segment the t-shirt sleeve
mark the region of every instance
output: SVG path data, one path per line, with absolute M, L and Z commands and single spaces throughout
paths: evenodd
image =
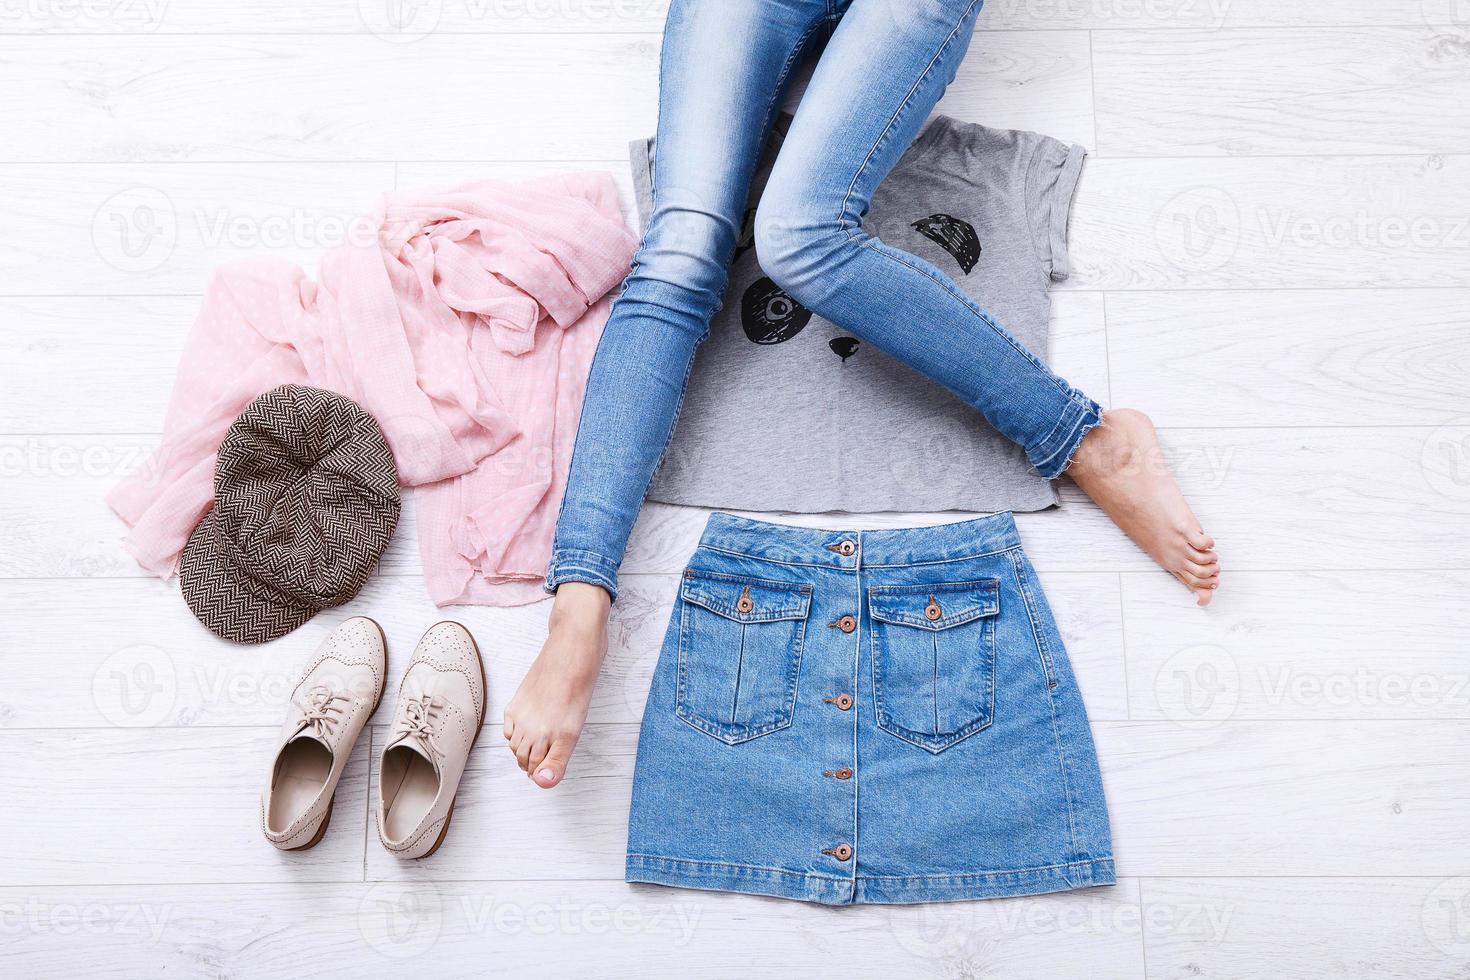
M 1024 204 L 1037 254 L 1052 281 L 1066 280 L 1071 272 L 1068 250 L 1068 220 L 1072 202 L 1087 151 L 1078 144 L 1068 144 L 1049 137 L 1037 136 L 1026 172 Z
M 655 141 L 652 137 L 631 141 L 629 151 L 630 165 L 641 229 L 646 231 L 653 207 L 653 177 Z

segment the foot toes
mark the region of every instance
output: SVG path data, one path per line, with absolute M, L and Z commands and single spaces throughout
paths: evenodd
M 1198 606 L 1203 607 L 1209 604 L 1219 583 L 1218 575 L 1212 573 L 1207 577 L 1203 577 L 1188 570 L 1170 571 L 1174 577 L 1189 589 L 1194 596 Z
M 1218 562 L 1219 558 L 1217 553 L 1213 551 L 1202 552 L 1190 547 L 1186 547 L 1186 555 L 1189 560 L 1200 565 L 1212 565 Z
M 1181 570 L 1186 574 L 1191 575 L 1194 579 L 1203 581 L 1217 579 L 1220 572 L 1220 567 L 1218 563 L 1202 564 L 1185 558 Z
M 528 738 L 522 738 L 511 748 L 516 757 L 518 766 L 524 771 L 529 771 L 529 757 L 532 746 L 532 741 Z
M 528 764 L 526 768 L 528 774 L 542 764 L 548 755 L 551 741 L 543 739 L 535 742 L 528 754 Z
M 544 759 L 535 769 L 532 775 L 533 780 L 542 788 L 549 789 L 559 784 L 566 771 L 568 762 L 577 740 L 573 739 L 558 739 L 552 744 Z
M 1212 590 L 1218 588 L 1218 576 L 1203 577 L 1186 570 L 1181 573 L 1184 583 L 1193 590 Z
M 1214 539 L 1201 530 L 1195 530 L 1185 534 L 1186 539 L 1191 546 L 1197 550 L 1203 552 L 1208 552 L 1212 551 L 1215 545 Z

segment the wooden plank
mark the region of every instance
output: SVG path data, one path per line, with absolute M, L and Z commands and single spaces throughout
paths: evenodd
M 481 640 L 490 698 L 487 718 L 497 721 L 545 639 L 548 604 L 506 609 L 479 607 L 433 608 L 418 577 L 374 577 L 350 604 L 323 613 L 288 636 L 262 645 L 244 646 L 216 638 L 192 617 L 179 594 L 177 583 L 148 579 L 88 579 L 62 590 L 54 582 L 21 580 L 0 583 L 0 598 L 8 615 L 0 620 L 0 643 L 16 654 L 0 694 L 0 728 L 64 729 L 115 726 L 130 728 L 201 728 L 280 725 L 303 663 L 339 623 L 353 614 L 376 619 L 388 637 L 388 685 L 379 721 L 389 718 L 400 678 L 421 635 L 433 623 L 450 618 L 464 623 Z M 632 576 L 616 609 L 610 628 L 610 648 L 590 713 L 593 722 L 635 722 L 639 719 L 674 595 L 674 576 Z M 1075 619 L 1091 626 L 1085 647 L 1099 663 L 1109 663 L 1111 704 L 1124 711 L 1121 669 L 1111 664 L 1122 641 L 1116 592 L 1099 611 L 1084 608 Z M 64 621 L 68 638 L 64 648 L 52 649 L 49 639 Z M 59 701 L 52 695 L 60 688 L 79 694 Z
M 0 385 L 11 394 L 0 407 L 0 433 L 154 433 L 160 431 L 182 348 L 201 303 L 197 296 L 33 296 L 0 297 L 0 320 L 15 327 L 0 338 Z M 153 287 L 200 293 L 216 263 L 238 258 L 274 257 L 278 250 L 244 243 L 236 250 L 196 240 L 187 255 L 174 251 L 140 283 L 123 280 L 105 260 L 105 247 L 83 249 L 80 257 L 104 259 L 92 267 L 93 283 L 147 291 Z M 282 215 L 266 200 L 242 207 L 225 184 L 192 179 L 217 168 L 189 166 L 174 186 L 192 184 L 193 209 L 175 208 L 184 228 L 211 229 L 216 219 L 203 214 L 216 206 L 238 220 L 267 225 Z M 494 163 L 403 166 L 398 185 L 405 189 L 433 188 L 475 179 L 523 180 L 567 170 L 551 163 Z M 302 190 L 291 183 L 305 172 L 311 188 L 334 167 L 285 167 L 253 165 L 235 173 L 268 193 L 305 203 Z M 11 290 L 24 293 L 68 288 L 56 276 L 32 266 L 29 279 L 11 281 Z M 313 277 L 320 252 L 334 244 L 325 231 L 317 248 L 308 235 L 288 261 L 301 261 Z M 632 188 L 625 161 L 608 161 L 589 169 L 608 170 L 618 179 L 625 208 L 632 214 Z M 379 192 L 392 189 L 391 180 L 383 186 L 360 184 L 361 200 L 354 203 L 341 198 L 342 214 L 368 209 Z M 71 200 L 76 215 L 103 196 L 112 184 L 97 176 L 104 168 L 87 168 L 103 185 Z M 87 279 L 87 262 L 68 262 L 65 272 L 72 287 Z M 59 378 L 69 383 L 66 398 L 55 397 Z M 1096 346 L 1101 351 L 1101 312 L 1095 317 Z M 154 175 L 179 174 L 181 167 L 160 167 Z M 391 177 L 391 168 L 378 168 L 379 178 Z M 216 194 L 224 204 L 203 203 Z M 71 231 L 82 232 L 80 217 Z
M 122 478 L 140 469 L 157 446 L 157 436 L 105 435 L 28 435 L 0 437 L 0 475 L 7 489 L 0 496 L 0 578 L 122 576 L 136 577 L 144 574 L 121 544 L 127 528 L 105 505 L 104 497 Z
M 1173 292 L 1119 292 L 1107 296 L 1109 366 L 1117 404 L 1145 408 L 1160 426 L 1241 426 L 1436 425 L 1462 415 L 1470 401 L 1470 291 L 1457 289 L 1405 291 L 1388 289 Z
M 0 296 L 200 294 L 217 265 L 237 258 L 278 259 L 315 269 L 320 252 L 357 235 L 373 235 L 373 225 L 365 219 L 378 195 L 393 186 L 392 164 L 203 164 L 187 166 L 128 164 L 62 164 L 0 166 L 0 215 L 12 240 L 27 246 L 0 251 Z
M 554 792 L 540 789 L 517 766 L 498 724 L 487 723 L 481 732 L 459 790 L 452 833 L 447 834 L 433 864 L 401 862 L 380 846 L 373 833 L 366 861 L 367 880 L 589 879 L 618 880 L 623 876 L 628 815 L 638 735 L 638 725 L 593 725 L 585 729 L 566 777 Z M 378 745 L 387 737 L 387 725 L 374 725 Z M 377 800 L 377 765 L 372 766 L 370 791 Z
M 442 974 L 526 978 L 588 977 L 681 980 L 690 976 L 897 976 L 919 978 L 986 976 L 1041 980 L 1064 976 L 1122 980 L 1142 976 L 1136 881 L 1101 889 L 995 902 L 921 906 L 863 906 L 835 909 L 776 899 L 601 881 L 448 882 L 421 880 L 379 883 L 99 888 L 0 889 L 0 912 L 7 926 L 7 963 L 17 974 L 132 978 L 143 975 L 212 973 L 267 978 L 297 978 L 308 961 L 314 978 L 357 978 L 431 969 Z
M 1216 538 L 1227 568 L 1242 570 L 1317 570 L 1464 569 L 1463 539 L 1470 534 L 1470 469 L 1464 447 L 1470 446 L 1470 423 L 1438 427 L 1164 430 L 1165 454 L 1202 523 Z M 143 464 L 154 437 L 92 436 L 0 436 L 0 472 L 10 480 L 0 503 L 0 578 L 110 576 L 141 574 L 121 546 L 123 527 L 101 501 L 120 476 Z M 1020 515 L 1018 522 L 1031 559 L 1042 569 L 1062 571 L 1153 570 L 1153 564 L 1068 482 L 1061 511 Z M 678 572 L 696 545 L 707 511 L 653 504 L 644 507 L 623 567 L 630 572 Z M 851 529 L 910 526 L 959 520 L 964 514 L 757 515 L 806 525 Z M 418 569 L 411 504 L 381 568 L 391 575 Z
M 1120 873 L 1130 876 L 1297 875 L 1462 875 L 1470 873 L 1470 844 L 1461 830 L 1470 814 L 1470 729 L 1457 722 L 1230 722 L 1192 729 L 1169 722 L 1103 722 L 1094 726 L 1106 783 Z M 370 753 L 360 742 L 326 840 L 306 854 L 284 858 L 259 839 L 257 797 L 276 729 L 273 728 L 0 732 L 12 764 L 0 777 L 0 786 L 14 799 L 43 784 L 50 794 L 43 805 L 19 809 L 12 831 L 29 843 L 0 860 L 0 872 L 13 884 L 347 880 L 358 876 L 368 815 L 363 794 Z M 539 790 L 514 765 L 496 726 L 487 725 L 460 790 L 454 830 L 433 862 L 403 865 L 369 841 L 366 864 L 370 880 L 620 879 L 637 726 L 595 724 L 586 731 L 566 781 L 555 793 Z
M 31 297 L 0 299 L 0 320 L 12 328 L 0 335 L 0 385 L 9 395 L 0 406 L 0 431 L 15 434 L 59 432 L 139 433 L 160 431 L 185 337 L 200 303 L 191 297 Z M 65 392 L 57 390 L 64 378 Z
M 133 0 L 114 4 L 18 4 L 0 24 L 0 34 L 372 34 L 393 45 L 411 44 L 432 34 L 623 33 L 660 33 L 670 0 L 442 0 L 402 6 L 383 4 L 332 5 L 318 10 L 281 0 L 218 0 L 208 5 L 162 3 L 158 0 Z M 978 26 L 979 34 L 1017 30 L 1164 30 L 1256 27 L 1465 25 L 1467 16 L 1454 0 L 1349 0 L 1329 5 L 1303 0 L 1157 0 L 1147 3 L 1037 3 L 1024 0 L 988 0 Z
M 0 408 L 0 433 L 150 433 L 159 431 L 181 351 L 200 301 L 190 296 L 20 296 L 0 299 L 0 318 L 16 327 L 0 341 L 0 385 L 13 395 Z M 1053 362 L 1078 386 L 1107 402 L 1107 355 L 1102 295 L 1096 293 L 1060 292 L 1054 295 L 1052 325 Z M 524 180 L 560 170 L 545 164 L 488 162 L 472 164 L 406 164 L 399 169 L 399 186 L 406 188 L 445 186 L 478 178 Z M 607 170 L 618 180 L 630 227 L 634 227 L 631 180 L 623 163 L 608 160 L 594 169 Z M 197 255 L 189 259 L 173 257 L 190 267 L 191 280 L 175 279 L 181 287 L 201 289 L 209 274 L 208 261 L 216 256 Z M 55 398 L 57 380 L 65 376 L 69 385 L 67 398 Z M 317 256 L 301 255 L 311 269 Z M 13 287 L 36 288 L 34 280 Z
M 1457 722 L 1230 722 L 1199 728 L 1156 722 L 1100 722 L 1093 726 L 1103 770 L 1120 874 L 1129 876 L 1292 875 L 1453 875 L 1470 873 L 1470 845 L 1462 831 L 1470 810 L 1470 728 Z M 487 726 L 460 791 L 454 827 L 435 866 L 402 866 L 379 848 L 368 848 L 368 879 L 581 877 L 620 877 L 637 734 L 636 726 L 591 726 L 584 735 L 565 781 L 554 793 L 540 790 L 515 767 L 498 730 Z
M 1192 616 L 1181 610 L 1175 586 L 1154 576 L 1123 575 L 1123 602 L 1132 718 L 1167 719 L 1186 724 L 1210 724 L 1229 719 L 1470 719 L 1470 674 L 1465 661 L 1466 638 L 1470 636 L 1470 612 L 1459 599 L 1470 585 L 1466 572 L 1226 572 L 1221 598 L 1206 615 Z
M 1315 980 L 1324 976 L 1361 977 L 1413 977 L 1452 976 L 1462 965 L 1468 947 L 1463 915 L 1470 888 L 1470 879 L 1430 877 L 1271 879 L 1264 878 L 1150 879 L 1141 884 L 1148 973 L 1157 977 L 1187 976 L 1207 980 L 1232 980 L 1243 977 L 1270 977 L 1282 980 Z
M 1406 28 L 1357 28 L 1152 32 L 1106 31 L 1093 37 L 1099 151 L 1106 156 L 1427 153 L 1463 153 L 1470 149 L 1470 75 L 1454 52 L 1465 42 L 1462 36 L 1424 25 Z
M 389 717 L 399 680 L 423 631 L 445 617 L 462 622 L 478 637 L 485 656 L 489 698 L 487 718 L 497 723 L 545 639 L 548 604 L 505 609 L 478 607 L 433 608 L 418 577 L 374 577 L 351 604 L 325 612 L 295 632 L 270 643 L 246 647 L 217 638 L 193 620 L 174 584 L 150 579 L 81 580 L 61 590 L 52 581 L 0 581 L 0 601 L 10 613 L 0 621 L 0 645 L 15 654 L 0 696 L 0 728 L 180 727 L 279 725 L 302 665 L 325 637 L 348 616 L 365 615 L 379 622 L 389 639 L 388 693 L 379 722 Z M 1110 573 L 1048 573 L 1043 580 L 1094 719 L 1122 719 L 1128 716 L 1118 579 Z M 627 575 L 610 624 L 609 649 L 588 716 L 593 723 L 636 723 L 641 718 L 652 672 L 662 644 L 677 586 L 675 575 Z M 66 622 L 68 644 L 52 649 L 48 639 L 59 623 Z M 57 701 L 51 694 L 59 689 L 89 694 Z
M 1470 812 L 1470 727 L 1458 721 L 1231 722 L 1193 726 L 1172 722 L 1105 723 L 1093 726 L 1107 792 L 1119 874 L 1147 876 L 1283 876 L 1462 875 L 1470 873 L 1470 841 L 1462 831 Z
M 400 190 L 430 190 L 482 179 L 522 181 L 582 171 L 598 171 L 610 174 L 618 186 L 620 206 L 628 226 L 637 235 L 639 228 L 636 195 L 625 144 L 614 158 L 567 163 L 556 161 L 514 160 L 453 161 L 445 162 L 405 161 L 396 165 L 396 188 Z
M 258 795 L 268 777 L 279 722 L 271 728 L 46 731 L 0 732 L 0 746 L 9 761 L 0 771 L 0 789 L 7 799 L 27 802 L 7 808 L 6 830 L 23 845 L 0 854 L 0 877 L 9 885 L 272 882 L 361 881 L 369 749 L 367 738 L 359 742 L 340 783 L 329 832 L 315 848 L 289 854 L 277 851 L 261 837 Z
M 17 113 L 1 159 L 13 162 L 70 161 L 331 161 L 540 159 L 570 161 L 620 159 L 630 139 L 653 132 L 656 121 L 657 37 L 610 34 L 485 36 L 467 53 L 464 38 L 434 34 L 412 44 L 389 46 L 370 34 L 335 37 L 329 45 L 311 36 L 194 37 L 155 35 L 130 38 L 123 54 L 114 37 L 0 38 L 0 91 L 25 92 L 25 113 Z M 1092 139 L 1089 44 L 1085 32 L 1004 32 L 967 60 L 945 106 L 951 113 L 1000 125 L 1033 127 L 1068 139 Z M 453 81 L 446 81 L 445 65 L 453 65 Z
M 1061 289 L 1296 288 L 1304 286 L 1470 286 L 1470 227 L 1461 216 L 1470 208 L 1470 156 L 1139 161 L 1096 158 L 1088 162 L 1070 222 L 1075 274 Z M 230 258 L 274 256 L 313 267 L 321 250 L 341 241 L 381 192 L 394 184 L 388 165 L 250 164 L 0 165 L 1 214 L 16 238 L 33 244 L 0 256 L 4 295 L 198 294 L 214 266 Z M 602 164 L 619 159 L 620 146 Z
M 1237 570 L 1348 570 L 1465 568 L 1465 558 L 1457 537 L 1470 531 L 1470 453 L 1470 424 L 1452 424 L 1434 428 L 1246 429 L 1174 429 L 1161 432 L 1166 458 L 1205 528 L 1216 538 L 1226 568 Z M 1044 569 L 1153 571 L 1154 566 L 1073 484 L 1065 482 L 1061 511 L 1016 515 L 1024 545 L 1036 566 Z M 677 571 L 696 544 L 705 519 L 702 510 L 648 504 L 636 526 L 624 567 L 634 571 Z M 749 515 L 818 526 L 856 529 L 911 526 L 960 519 L 958 514 L 932 515 L 895 513 L 878 515 Z
M 1051 294 L 1051 315 L 1049 327 L 1049 355 L 1047 359 L 1053 370 L 1106 408 L 1112 405 L 1112 387 L 1105 299 L 1102 293 L 1056 291 Z
M 1070 232 L 1075 271 L 1063 288 L 1142 289 L 1241 289 L 1379 286 L 1468 286 L 1470 276 L 1470 155 L 1418 156 L 1123 160 L 1098 156 L 1087 163 L 1072 212 Z

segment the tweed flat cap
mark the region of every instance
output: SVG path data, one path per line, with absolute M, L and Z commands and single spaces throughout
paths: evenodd
M 215 472 L 213 508 L 196 527 L 184 549 L 180 569 L 181 590 L 191 610 L 206 627 L 223 638 L 242 643 L 260 643 L 288 634 L 322 609 L 346 603 L 359 591 L 387 546 L 400 515 L 397 469 L 376 420 L 349 398 L 325 390 L 287 384 L 261 395 L 233 422 L 220 446 Z

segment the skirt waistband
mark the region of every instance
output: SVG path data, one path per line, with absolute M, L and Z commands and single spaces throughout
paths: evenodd
M 1013 517 L 1009 512 L 965 521 L 924 527 L 872 530 L 829 530 L 763 522 L 719 512 L 710 515 L 699 546 L 752 558 L 791 564 L 848 569 L 902 566 L 959 560 L 1006 551 L 1021 546 Z

